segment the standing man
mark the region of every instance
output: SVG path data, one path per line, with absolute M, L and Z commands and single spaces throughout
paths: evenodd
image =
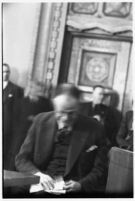
M 104 104 L 103 103 L 105 96 L 105 94 L 104 87 L 100 85 L 97 85 L 93 87 L 93 97 L 92 95 L 93 100 L 89 102 L 85 102 L 80 104 L 80 110 L 79 108 L 80 113 L 86 116 L 92 117 L 93 118 L 102 124 L 105 130 L 105 135 L 109 146 L 115 146 L 116 144 L 116 134 L 118 130 L 118 123 L 116 120 L 114 113 L 113 108 L 109 107 Z
M 3 162 L 4 169 L 12 169 L 10 165 L 11 165 L 10 162 L 12 156 L 10 155 L 11 151 L 12 150 L 10 150 L 13 139 L 13 135 L 16 131 L 20 116 L 20 102 L 23 95 L 23 90 L 19 87 L 14 84 L 10 81 L 9 82 L 10 74 L 10 68 L 8 64 L 4 63 L 3 66 L 3 152 L 4 158 Z
M 26 138 L 16 158 L 16 167 L 18 171 L 23 172 L 29 172 L 36 175 L 40 176 L 40 183 L 45 191 L 52 190 L 54 186 L 54 180 L 56 176 L 60 176 L 64 178 L 65 184 L 63 188 L 66 192 L 87 193 L 94 193 L 100 192 L 105 188 L 107 171 L 107 151 L 103 133 L 102 130 L 102 126 L 96 121 L 90 118 L 85 117 L 78 114 L 79 101 L 80 95 L 80 91 L 74 86 L 70 84 L 62 84 L 57 87 L 54 94 L 53 99 L 54 111 L 46 113 L 42 113 L 37 116 L 33 124 L 29 130 Z

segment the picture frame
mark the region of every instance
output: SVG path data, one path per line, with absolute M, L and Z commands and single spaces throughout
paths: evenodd
M 77 67 L 76 83 L 77 87 L 78 85 L 82 90 L 92 92 L 92 87 L 95 85 L 101 85 L 110 88 L 113 86 L 114 75 L 116 66 L 117 57 L 117 53 L 115 52 L 105 52 L 90 49 L 87 47 L 83 47 L 81 48 L 80 48 Z

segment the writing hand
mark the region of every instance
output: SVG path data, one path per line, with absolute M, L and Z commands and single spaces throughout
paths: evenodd
M 81 184 L 78 182 L 72 180 L 68 180 L 70 181 L 65 182 L 65 184 L 63 188 L 65 190 L 67 191 L 65 192 L 76 192 L 81 190 Z
M 54 187 L 54 181 L 49 175 L 41 173 L 42 172 L 39 172 L 34 175 L 40 176 L 40 182 L 44 189 L 45 190 L 52 190 Z

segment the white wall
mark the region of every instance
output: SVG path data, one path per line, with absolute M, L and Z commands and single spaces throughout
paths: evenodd
M 34 38 L 34 36 L 37 28 L 38 27 L 34 24 L 37 23 L 37 9 L 39 8 L 39 4 L 37 3 L 3 3 L 3 62 L 4 62 L 8 63 L 11 67 L 11 81 L 23 87 L 25 87 L 27 83 L 28 75 L 29 71 L 31 67 L 32 61 L 31 62 L 33 51 L 34 53 L 33 47 L 34 49 L 33 43 L 35 43 L 36 38 Z

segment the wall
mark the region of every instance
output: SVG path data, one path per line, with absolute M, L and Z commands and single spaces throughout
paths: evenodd
M 61 57 L 61 52 L 65 54 L 65 51 L 62 51 L 63 39 L 64 33 L 71 32 L 73 36 L 77 33 L 82 35 L 86 34 L 85 38 L 89 37 L 93 38 L 97 34 L 98 38 L 105 39 L 111 41 L 120 40 L 122 44 L 122 53 L 123 51 L 123 44 L 128 43 L 128 50 L 124 44 L 124 48 L 128 51 L 126 66 L 123 71 L 122 65 L 123 67 L 122 61 L 120 67 L 115 68 L 117 72 L 114 77 L 115 86 L 111 85 L 120 95 L 120 103 L 118 107 L 121 110 L 125 111 L 130 108 L 131 96 L 132 91 L 131 88 L 131 65 L 128 66 L 130 58 L 130 47 L 132 36 L 132 8 L 130 3 L 115 3 L 117 4 L 105 3 L 88 3 L 90 6 L 84 3 L 72 4 L 62 3 L 48 4 L 38 4 L 33 3 L 29 4 L 28 3 L 22 4 L 18 3 L 5 3 L 3 7 L 3 14 L 4 18 L 3 23 L 3 39 L 4 61 L 10 64 L 12 68 L 11 80 L 21 86 L 25 87 L 29 77 L 29 81 L 40 81 L 45 87 L 45 91 L 43 88 L 43 92 L 48 90 L 51 85 L 55 85 L 59 82 L 57 78 L 61 77 L 67 81 L 62 70 L 66 71 L 66 77 L 68 77 L 70 58 L 68 59 L 62 55 L 62 60 L 65 60 L 65 64 L 60 67 Z M 119 80 L 118 68 L 124 75 L 124 82 Z M 122 54 L 120 61 L 125 58 Z M 68 40 L 68 46 L 72 46 L 72 41 L 70 45 Z M 42 5 L 42 9 L 40 10 L 40 5 Z M 70 9 L 66 9 L 68 5 Z M 49 23 L 49 29 L 47 28 Z M 67 45 L 65 49 L 67 50 Z M 72 52 L 70 48 L 70 53 Z M 122 76 L 120 76 L 121 80 Z
M 131 62 L 132 40 L 132 21 L 132 3 L 127 2 L 125 3 L 121 2 L 109 3 L 111 2 L 98 3 L 93 2 L 91 3 L 70 3 L 67 15 L 67 19 L 66 23 L 67 31 L 64 41 L 59 79 L 59 82 L 66 82 L 74 83 L 79 86 L 82 90 L 88 94 L 92 92 L 92 86 L 98 84 L 104 85 L 106 89 L 113 89 L 114 94 L 113 99 L 110 104 L 120 110 L 124 113 L 131 108 L 132 96 L 131 78 L 132 66 Z M 117 99 L 115 98 L 118 93 Z
M 40 4 L 34 3 L 28 4 L 30 3 L 3 3 L 3 62 L 4 62 L 8 63 L 11 67 L 11 81 L 23 87 L 26 87 L 29 73 L 32 67 L 32 63 L 34 51 L 34 46 L 36 39 L 36 31 L 38 28 L 38 24 L 37 20 L 38 16 L 37 12 L 39 12 L 39 8 Z

